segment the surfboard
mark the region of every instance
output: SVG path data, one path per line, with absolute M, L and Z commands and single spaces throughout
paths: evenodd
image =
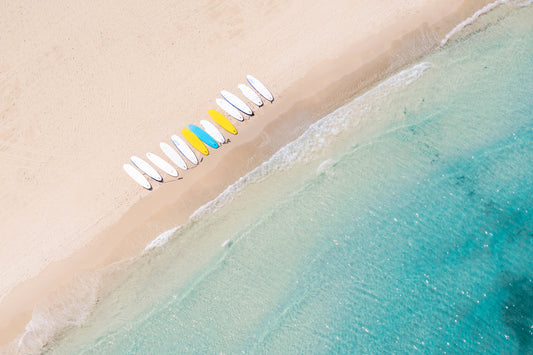
M 264 104 L 263 103 L 261 99 L 257 94 L 255 91 L 254 91 L 249 87 L 243 84 L 238 84 L 238 88 L 245 97 L 259 107 L 260 107 Z
M 164 142 L 160 142 L 160 147 L 161 149 L 169 159 L 177 166 L 183 170 L 187 170 L 187 165 L 183 159 L 171 146 Z
M 230 121 L 219 112 L 211 109 L 211 110 L 207 111 L 211 118 L 223 128 L 230 133 L 234 135 L 238 134 L 237 130 Z
M 123 167 L 124 171 L 136 182 L 143 187 L 149 190 L 151 190 L 152 186 L 142 173 L 130 164 L 124 164 Z
M 210 122 L 206 120 L 201 120 L 200 123 L 201 128 L 214 139 L 220 144 L 224 144 L 225 143 L 225 139 L 221 132 Z
M 253 112 L 249 106 L 243 101 L 235 95 L 232 93 L 226 90 L 222 90 L 221 93 L 222 97 L 233 106 L 242 112 L 250 116 L 253 116 Z
M 178 136 L 174 134 L 171 138 L 172 141 L 178 150 L 179 151 L 192 163 L 196 165 L 198 164 L 198 160 L 196 156 L 189 146 Z
M 215 149 L 219 147 L 218 143 L 206 132 L 201 128 L 195 125 L 190 124 L 192 125 L 189 125 L 189 129 L 203 142 L 211 147 Z
M 222 99 L 218 98 L 216 100 L 217 105 L 223 110 L 231 116 L 237 120 L 241 121 L 245 120 L 244 119 L 242 115 L 239 110 L 238 110 L 234 107 L 228 102 Z
M 131 160 L 134 165 L 153 179 L 159 182 L 163 182 L 163 179 L 159 173 L 148 163 L 144 160 L 136 156 L 131 156 L 130 160 Z
M 196 149 L 201 153 L 208 156 L 209 152 L 206 147 L 199 137 L 194 134 L 190 129 L 186 128 L 183 128 L 181 132 L 187 141 Z
M 251 75 L 247 75 L 247 80 L 250 85 L 262 96 L 266 99 L 272 102 L 274 98 L 273 97 L 273 96 L 263 83 L 256 78 Z
M 174 167 L 173 167 L 166 161 L 159 156 L 153 153 L 149 152 L 147 153 L 146 154 L 147 158 L 155 165 L 167 174 L 171 176 L 176 177 L 178 176 L 178 173 Z

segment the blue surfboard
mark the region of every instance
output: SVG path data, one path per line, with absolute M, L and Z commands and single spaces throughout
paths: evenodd
M 204 130 L 197 126 L 193 124 L 189 125 L 189 129 L 201 140 L 206 144 L 210 146 L 210 147 L 217 148 L 219 147 L 219 144 L 207 133 Z

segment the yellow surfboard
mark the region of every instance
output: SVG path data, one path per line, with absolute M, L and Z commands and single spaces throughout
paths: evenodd
M 212 109 L 208 111 L 208 113 L 215 122 L 216 122 L 223 128 L 230 133 L 235 135 L 237 134 L 237 130 L 230 121 L 219 112 L 215 110 Z
M 196 149 L 201 153 L 208 156 L 209 152 L 208 150 L 202 141 L 190 130 L 188 128 L 184 128 L 181 132 L 187 141 Z

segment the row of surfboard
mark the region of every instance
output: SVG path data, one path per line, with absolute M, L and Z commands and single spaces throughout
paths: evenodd
M 206 145 L 216 149 L 227 141 L 217 127 L 207 120 L 200 120 L 200 127 L 192 124 L 182 130 L 183 138 L 194 148 L 204 155 L 208 155 L 209 151 Z M 173 135 L 171 139 L 177 150 L 165 142 L 160 143 L 161 150 L 176 167 L 187 170 L 187 164 L 183 157 L 195 166 L 200 162 L 189 145 L 177 135 Z M 163 181 L 161 174 L 148 162 L 137 156 L 131 156 L 130 160 L 134 166 L 124 163 L 123 168 L 128 175 L 141 186 L 149 190 L 153 188 L 144 174 L 159 182 Z M 250 116 L 254 114 L 250 106 L 237 96 L 224 89 L 221 93 L 222 99 L 217 97 L 216 102 L 219 107 L 230 116 L 239 121 L 244 121 L 243 113 Z M 272 103 L 273 96 L 263 83 L 250 74 L 246 76 L 247 81 L 251 87 L 239 83 L 238 88 L 245 97 L 259 108 L 263 105 L 262 97 Z M 146 154 L 149 161 L 162 171 L 173 177 L 178 177 L 178 172 L 174 166 L 156 154 L 150 152 Z M 226 117 L 216 110 L 209 110 L 208 114 L 220 127 L 233 135 L 237 134 L 237 129 Z

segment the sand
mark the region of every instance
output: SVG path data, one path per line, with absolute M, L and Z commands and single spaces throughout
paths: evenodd
M 103 1 L 38 3 L 27 1 L 5 1 L 0 16 L 0 176 L 6 188 L 0 195 L 0 345 L 9 342 L 23 331 L 35 305 L 70 282 L 76 275 L 139 254 L 157 234 L 186 222 L 192 213 L 301 133 L 309 125 L 356 94 L 436 47 L 449 30 L 490 1 L 436 0 L 378 0 L 374 1 L 342 0 L 331 2 L 282 1 L 254 2 L 208 0 L 191 2 L 162 0 L 154 3 L 130 2 L 126 5 Z M 187 125 L 208 118 L 207 109 L 217 109 L 214 101 L 221 89 L 234 91 L 249 72 L 262 80 L 275 95 L 275 102 L 257 110 L 254 118 L 235 124 L 240 134 L 202 161 L 200 165 L 160 184 L 153 182 L 154 191 L 143 190 L 124 173 L 122 166 L 132 154 L 142 156 L 149 151 L 161 155 L 158 145 Z

